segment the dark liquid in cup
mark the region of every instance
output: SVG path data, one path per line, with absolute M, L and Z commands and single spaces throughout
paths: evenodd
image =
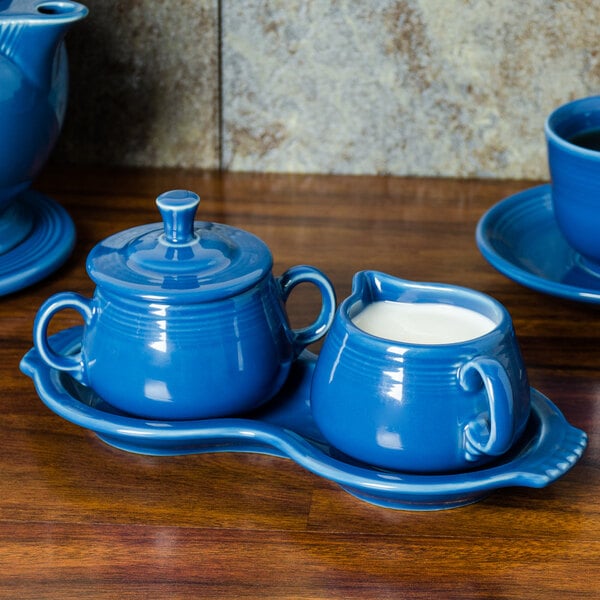
M 568 141 L 573 144 L 587 149 L 596 151 L 600 151 L 600 129 L 594 129 L 579 133 L 569 139 Z

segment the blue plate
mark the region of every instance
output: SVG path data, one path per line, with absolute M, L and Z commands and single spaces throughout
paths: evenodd
M 67 211 L 53 200 L 34 190 L 27 190 L 19 200 L 23 213 L 32 219 L 31 230 L 21 242 L 0 255 L 0 296 L 15 292 L 35 283 L 48 276 L 62 265 L 70 255 L 75 243 L 75 227 Z
M 600 274 L 596 274 L 584 265 L 580 255 L 571 248 L 559 230 L 554 217 L 550 185 L 546 184 L 525 190 L 501 201 L 484 214 L 477 226 L 476 238 L 479 249 L 487 261 L 499 271 L 511 279 L 523 285 L 541 292 L 572 300 L 594 303 L 600 302 Z
M 32 378 L 40 398 L 55 413 L 69 421 L 94 432 L 106 443 L 126 451 L 162 456 L 214 452 L 252 452 L 290 458 L 311 472 L 336 483 L 358 498 L 383 507 L 411 510 L 440 510 L 466 505 L 480 500 L 498 488 L 517 486 L 541 488 L 558 479 L 578 461 L 588 443 L 586 433 L 568 424 L 558 409 L 539 392 L 532 390 L 532 413 L 525 433 L 512 450 L 484 468 L 458 473 L 431 475 L 416 475 L 375 468 L 355 461 L 339 453 L 324 440 L 313 422 L 309 404 L 309 392 L 316 356 L 306 351 L 294 364 L 288 381 L 279 395 L 259 411 L 242 417 L 188 421 L 151 421 L 127 415 L 115 409 L 89 389 L 74 381 L 70 376 L 47 367 L 33 348 L 21 361 L 21 370 Z M 81 327 L 73 327 L 51 337 L 52 346 L 59 352 L 76 352 L 81 338 Z

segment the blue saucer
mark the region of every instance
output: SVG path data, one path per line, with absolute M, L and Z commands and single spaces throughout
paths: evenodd
M 280 394 L 259 411 L 242 417 L 188 421 L 151 421 L 127 415 L 115 409 L 89 389 L 74 381 L 70 376 L 47 367 L 33 348 L 22 359 L 21 370 L 32 378 L 40 398 L 55 413 L 69 421 L 94 432 L 106 443 L 126 451 L 161 456 L 216 452 L 254 452 L 289 458 L 313 473 L 334 482 L 358 498 L 382 507 L 411 510 L 440 510 L 466 505 L 480 500 L 496 489 L 513 486 L 541 488 L 561 477 L 577 462 L 587 444 L 587 435 L 567 422 L 556 406 L 540 393 L 532 389 L 532 413 L 525 434 L 510 452 L 483 468 L 459 473 L 432 475 L 415 475 L 380 469 L 359 463 L 339 453 L 324 440 L 313 422 L 309 404 L 310 385 L 316 360 L 315 355 L 305 352 L 293 366 L 289 379 Z M 51 342 L 56 351 L 64 353 L 77 351 L 82 329 L 74 326 L 53 336 Z
M 75 242 L 75 227 L 66 210 L 53 200 L 34 190 L 27 190 L 19 200 L 20 206 L 32 221 L 30 230 L 23 240 L 0 255 L 0 296 L 15 292 L 41 280 L 53 272 L 63 264 L 71 253 Z
M 593 303 L 600 303 L 600 275 L 586 268 L 579 254 L 571 248 L 560 232 L 554 218 L 550 185 L 546 184 L 525 190 L 501 201 L 484 214 L 477 226 L 476 239 L 480 251 L 489 263 L 506 276 L 523 285 L 541 292 L 572 300 Z

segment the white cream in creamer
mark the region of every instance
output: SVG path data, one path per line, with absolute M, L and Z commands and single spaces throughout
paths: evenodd
M 362 330 L 374 336 L 398 342 L 435 345 L 462 342 L 482 336 L 495 328 L 495 322 L 486 316 L 467 308 L 441 303 L 415 303 L 388 301 L 377 301 L 368 305 L 352 319 L 353 323 Z

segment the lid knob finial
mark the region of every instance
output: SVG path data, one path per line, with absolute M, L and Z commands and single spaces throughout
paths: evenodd
M 183 245 L 188 244 L 197 238 L 194 233 L 194 220 L 196 211 L 200 201 L 199 197 L 196 193 L 186 190 L 171 190 L 162 194 L 157 197 L 156 202 L 164 222 L 164 236 L 163 241 L 169 245 Z

